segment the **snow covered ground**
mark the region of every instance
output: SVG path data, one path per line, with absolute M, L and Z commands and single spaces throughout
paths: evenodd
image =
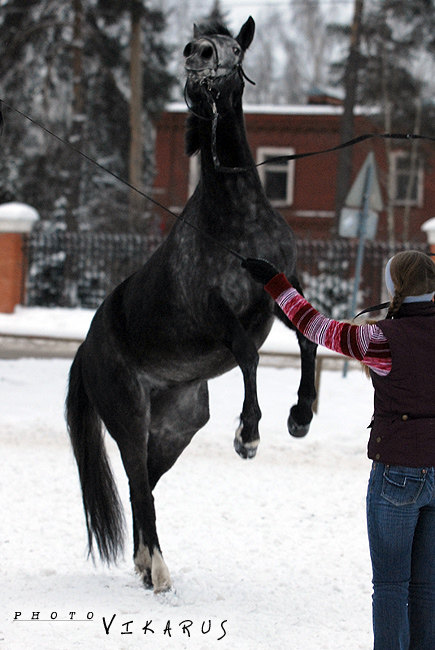
M 0 648 L 10 650 L 137 649 L 211 649 L 368 650 L 371 646 L 371 575 L 365 523 L 365 493 L 370 466 L 366 456 L 367 427 L 372 407 L 372 387 L 361 371 L 352 365 L 345 379 L 339 370 L 323 371 L 319 412 L 306 439 L 291 439 L 286 430 L 287 415 L 297 390 L 299 371 L 293 368 L 259 367 L 259 397 L 263 413 L 260 445 L 256 459 L 244 462 L 233 450 L 233 437 L 242 403 L 242 377 L 238 369 L 210 382 L 211 419 L 156 488 L 155 494 L 160 540 L 174 583 L 174 593 L 157 597 L 142 588 L 133 570 L 129 537 L 125 561 L 110 569 L 86 559 L 86 538 L 77 473 L 65 430 L 63 407 L 69 359 L 0 360 L 0 488 L 1 502 L 0 545 Z M 30 312 L 20 309 L 14 316 L 0 316 L 0 332 L 8 322 L 12 332 L 33 321 L 33 330 L 66 332 L 62 310 Z M 130 518 L 127 481 L 115 446 L 109 438 L 107 442 L 128 522 Z M 67 313 L 68 335 L 85 332 L 92 313 Z M 293 345 L 290 332 L 282 345 Z

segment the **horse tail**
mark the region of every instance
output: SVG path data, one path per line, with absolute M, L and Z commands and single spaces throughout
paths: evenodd
M 95 539 L 101 559 L 107 563 L 116 562 L 118 555 L 123 552 L 124 540 L 124 521 L 122 505 L 116 487 L 104 444 L 101 419 L 93 406 L 85 389 L 82 374 L 82 362 L 83 348 L 81 345 L 70 369 L 68 391 L 66 401 L 66 418 L 68 430 L 79 473 L 88 537 L 88 554 L 93 556 L 93 540 Z

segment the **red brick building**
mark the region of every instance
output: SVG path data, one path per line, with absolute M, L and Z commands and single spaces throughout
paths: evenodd
M 259 172 L 271 201 L 288 221 L 300 238 L 329 239 L 335 223 L 335 194 L 338 153 L 328 153 L 278 165 L 270 164 L 259 167 Z M 342 107 L 330 105 L 309 104 L 305 106 L 245 106 L 244 111 L 249 144 L 257 163 L 274 156 L 321 150 L 336 146 L 340 142 L 339 132 Z M 432 144 L 419 143 L 416 180 L 409 198 L 406 194 L 409 167 L 410 141 L 389 140 L 390 179 L 395 219 L 395 238 L 401 242 L 405 203 L 409 203 L 409 241 L 426 241 L 420 225 L 435 215 L 435 150 Z M 156 174 L 153 193 L 157 200 L 177 213 L 182 209 L 196 184 L 198 176 L 198 157 L 189 159 L 184 152 L 184 137 L 187 108 L 181 104 L 172 104 L 162 115 L 156 126 Z M 352 162 L 355 179 L 369 152 L 374 152 L 384 207 L 387 203 L 387 164 L 386 141 L 380 138 L 365 141 L 353 147 Z M 360 112 L 355 116 L 355 135 L 379 132 L 373 120 Z M 385 208 L 379 215 L 376 239 L 387 240 L 387 216 Z M 166 229 L 170 226 L 172 218 L 162 210 L 162 225 Z

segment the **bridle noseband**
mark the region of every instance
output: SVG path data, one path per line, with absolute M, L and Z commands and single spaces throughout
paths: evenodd
M 242 67 L 243 52 L 239 44 L 236 45 L 232 48 L 235 55 L 240 57 L 239 59 L 226 73 L 218 74 L 219 69 L 225 67 L 220 61 L 218 48 L 214 40 L 206 36 L 201 36 L 200 38 L 190 42 L 187 44 L 184 50 L 184 55 L 187 59 L 195 53 L 195 44 L 204 41 L 211 47 L 213 55 L 213 59 L 214 63 L 211 67 L 208 63 L 201 68 L 191 68 L 186 65 L 186 70 L 189 72 L 201 72 L 208 70 L 210 74 L 204 75 L 204 80 L 209 80 L 217 78 L 224 78 L 231 75 L 236 69 L 243 80 L 246 80 L 253 85 L 256 83 L 248 77 Z

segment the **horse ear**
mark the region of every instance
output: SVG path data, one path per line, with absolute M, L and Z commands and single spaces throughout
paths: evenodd
M 250 45 L 253 39 L 255 30 L 255 23 L 252 17 L 250 16 L 243 26 L 242 26 L 238 35 L 235 40 L 239 43 L 243 51 L 246 51 Z
M 196 24 L 194 24 L 193 29 L 193 38 L 195 39 L 199 39 L 201 34 L 200 30 Z

